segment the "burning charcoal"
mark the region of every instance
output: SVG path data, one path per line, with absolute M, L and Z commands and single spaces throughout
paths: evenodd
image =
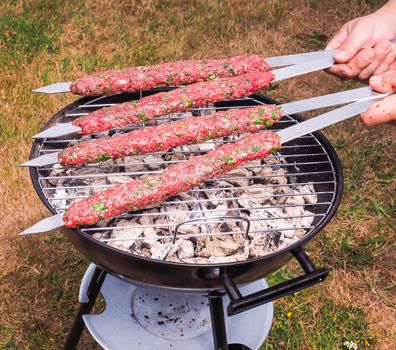
M 149 248 L 145 247 L 142 247 L 139 252 L 139 256 L 140 255 L 147 257 L 151 257 L 151 253 Z
M 181 147 L 182 151 L 187 152 L 193 153 L 197 153 L 197 154 L 201 153 L 198 145 L 196 144 L 190 144 L 192 145 L 184 146 Z
M 67 190 L 68 196 L 72 197 L 89 196 L 91 191 L 89 187 L 89 183 L 76 178 L 69 178 L 64 181 L 63 186 L 68 187 Z
M 216 146 L 216 144 L 212 141 L 208 141 L 203 143 L 198 144 L 198 147 L 201 152 L 206 152 L 211 150 L 215 148 Z
M 168 161 L 175 162 L 186 160 L 185 159 L 183 153 L 179 153 L 180 152 L 176 153 L 174 153 L 171 155 L 164 158 Z
M 152 227 L 146 227 L 143 229 L 143 236 L 148 238 L 142 241 L 142 245 L 150 249 L 153 245 L 153 244 L 157 242 L 156 238 L 158 237 L 159 238 L 158 234 L 156 233 L 154 228 Z
M 144 158 L 144 162 L 148 169 L 151 170 L 157 170 L 161 169 L 161 165 L 164 163 L 164 160 L 160 157 L 149 154 Z
M 168 222 L 165 217 L 165 216 L 161 214 L 161 215 L 159 214 L 158 218 L 156 218 L 154 222 L 156 226 L 161 226 L 168 227 Z
M 255 175 L 256 177 L 253 182 L 265 184 L 271 181 L 271 177 L 273 174 L 273 170 L 271 167 L 267 166 L 263 166 L 260 168 L 255 168 L 251 169 L 253 173 L 254 177 Z
M 190 213 L 190 209 L 186 203 L 176 203 L 176 204 L 168 207 L 167 210 L 169 219 L 171 225 L 175 226 L 191 218 Z M 178 233 L 183 234 L 197 234 L 201 231 L 199 226 L 194 223 L 187 223 L 179 226 Z
M 229 211 L 228 204 L 226 203 L 222 203 L 220 204 L 212 209 L 213 208 L 209 205 L 206 206 L 205 215 L 207 217 L 227 216 L 231 216 L 231 214 Z M 211 221 L 209 219 L 208 221 L 209 225 Z
M 245 239 L 243 254 L 247 260 L 248 256 L 249 258 L 250 248 L 250 243 L 251 243 L 250 239 Z
M 56 208 L 60 209 L 64 209 L 66 207 L 67 203 L 66 199 L 65 198 L 69 197 L 66 190 L 62 189 L 56 189 L 53 195 L 54 200 L 51 200 L 51 204 Z
M 303 207 L 315 204 L 318 200 L 313 184 L 303 185 L 291 181 L 291 176 L 285 176 L 287 172 L 284 158 L 278 155 L 248 163 L 247 167 L 235 170 L 226 175 L 224 180 L 209 180 L 199 186 L 200 192 L 182 193 L 169 199 L 166 206 L 157 204 L 142 211 L 142 215 L 135 215 L 132 220 L 120 220 L 115 230 L 98 231 L 92 235 L 98 239 L 126 239 L 117 241 L 109 241 L 109 245 L 141 256 L 180 263 L 215 264 L 242 261 L 251 257 L 260 257 L 288 246 L 304 236 L 306 227 L 311 226 L 315 216 Z M 133 177 L 144 171 L 159 171 L 164 161 L 178 162 L 195 153 L 202 153 L 213 148 L 214 143 L 209 141 L 200 144 L 177 147 L 167 154 L 160 156 L 152 154 L 107 161 L 99 165 L 68 169 L 54 167 L 51 172 L 52 176 L 69 175 L 90 175 L 81 179 L 68 179 L 65 185 L 62 180 L 48 181 L 55 186 L 64 185 L 70 187 L 65 193 L 56 188 L 53 197 L 60 207 L 65 207 L 70 201 L 62 198 L 83 196 L 89 194 L 83 189 L 92 186 L 91 192 L 98 192 L 113 184 L 123 183 L 130 180 L 131 176 L 125 176 L 124 171 L 134 173 Z M 245 223 L 231 220 L 225 221 L 209 219 L 218 216 L 243 216 L 250 220 L 250 228 L 247 240 L 243 236 Z M 174 229 L 177 225 L 191 219 L 203 219 L 197 222 L 181 224 L 175 244 L 171 240 L 172 234 L 169 225 Z M 209 231 L 214 234 L 209 236 L 195 236 Z M 104 175 L 94 176 L 102 172 L 105 166 Z M 233 140 L 237 138 L 233 136 L 224 140 Z M 105 229 L 108 221 L 102 225 Z
M 250 248 L 249 255 L 251 257 L 258 257 L 263 256 L 270 253 L 271 251 L 268 246 L 269 238 L 267 234 L 257 234 L 253 238 L 249 248 Z
M 248 210 L 252 209 L 253 208 L 257 208 L 261 206 L 261 203 L 254 199 L 250 199 L 252 198 L 248 194 L 244 194 L 236 199 L 239 205 L 243 208 L 245 208 Z
M 100 232 L 96 232 L 92 234 L 92 237 L 99 240 L 106 239 L 110 238 L 110 232 L 108 231 L 98 231 Z
M 296 237 L 283 237 L 282 241 L 281 242 L 277 248 L 277 250 L 279 250 L 285 248 L 289 246 L 298 240 L 297 239 Z
M 221 236 L 213 237 L 213 239 L 206 242 L 205 246 L 197 255 L 201 257 L 222 256 L 227 256 L 232 255 L 238 252 L 243 252 L 244 246 L 244 239 L 240 235 L 236 235 L 233 237 L 230 235 Z
M 288 180 L 286 176 L 284 176 L 286 172 L 284 168 L 280 168 L 278 169 L 273 171 L 273 175 L 270 179 L 270 183 L 284 185 L 288 183 Z
M 136 222 L 127 220 L 121 220 L 117 223 L 117 227 L 121 228 L 112 231 L 110 238 L 115 240 L 113 241 L 109 241 L 108 244 L 109 245 L 122 250 L 130 251 L 133 246 L 140 246 L 140 240 L 136 240 L 137 238 L 142 236 L 143 232 L 143 228 L 139 225 L 136 224 Z
M 131 180 L 132 179 L 128 176 L 122 175 L 110 175 L 112 176 L 107 176 L 107 181 L 111 184 L 120 184 L 125 183 Z
M 316 195 L 314 187 L 312 184 L 306 184 L 308 185 L 300 186 L 299 188 L 299 192 L 302 193 L 306 194 L 309 193 L 314 193 L 311 195 L 303 195 L 303 197 L 305 201 L 305 203 L 310 204 L 316 204 L 318 201 L 317 195 Z
M 220 188 L 231 188 L 235 187 L 234 185 L 227 181 L 221 180 L 219 181 L 213 181 L 213 186 Z
M 169 227 L 168 222 L 164 216 L 162 215 L 160 215 L 155 218 L 156 217 L 152 217 L 153 220 L 155 220 L 153 225 L 155 230 L 155 233 L 159 236 L 169 236 Z
M 235 170 L 230 172 L 226 175 L 224 177 L 228 180 L 226 181 L 236 186 L 244 187 L 248 187 L 250 183 L 250 178 L 252 175 L 252 173 L 246 169 L 242 168 L 239 168 Z
M 302 206 L 295 206 L 291 207 L 288 207 L 284 208 L 284 213 L 288 216 L 294 216 L 292 217 L 304 215 L 305 210 L 304 209 Z
M 63 182 L 64 182 L 64 178 L 56 178 L 65 174 L 65 169 L 59 164 L 54 164 L 52 169 L 49 175 L 49 177 L 55 177 L 53 178 L 48 179 L 48 181 L 51 185 L 58 186 L 62 186 Z
M 223 221 L 225 222 L 217 223 L 215 226 L 215 232 L 228 233 L 239 233 L 239 232 L 243 233 L 241 230 L 240 226 L 238 226 L 238 222 L 232 221 Z
M 230 194 L 224 190 L 214 191 L 212 191 L 208 190 L 203 192 L 206 197 L 207 198 L 211 200 L 206 203 L 206 205 L 213 206 L 212 210 L 213 209 L 221 203 L 225 203 L 226 201 L 224 200 L 230 198 Z
M 142 215 L 138 220 L 139 223 L 144 226 L 149 226 L 154 224 L 154 220 L 152 215 Z
M 159 241 L 155 241 L 155 243 L 150 247 L 151 258 L 159 260 L 165 260 L 166 257 L 172 247 L 173 243 L 160 243 Z
M 268 203 L 273 197 L 274 191 L 274 187 L 267 186 L 260 184 L 255 185 L 248 188 L 237 192 L 238 196 L 237 201 L 240 206 L 248 209 L 252 207 L 259 207 L 260 205 Z
M 290 186 L 279 186 L 277 187 L 276 188 L 274 194 L 276 194 L 276 197 L 274 197 L 274 201 L 273 202 L 279 205 L 286 205 L 287 203 L 286 204 L 287 200 L 291 197 L 285 195 L 292 195 L 293 193 L 293 191 Z
M 87 178 L 87 182 L 92 186 L 92 193 L 97 193 L 105 190 L 106 188 L 107 182 L 106 178 L 94 178 L 96 177 L 88 179 Z
M 274 168 L 278 169 L 282 164 L 286 164 L 287 163 L 285 157 L 280 154 L 275 154 L 277 155 L 274 155 L 267 157 L 264 159 L 263 160 L 264 163 L 270 165 L 276 165 L 276 167 Z
M 302 227 L 306 227 L 311 226 L 315 218 L 313 213 L 310 212 L 305 210 L 302 214 L 307 216 L 299 219 L 299 223 Z M 296 224 L 297 226 L 297 223 Z
M 178 258 L 181 260 L 185 259 L 186 258 L 190 258 L 194 256 L 194 247 L 193 242 L 192 242 L 189 240 L 181 240 L 181 241 L 178 247 L 177 254 Z
M 268 217 L 265 212 L 263 212 L 260 210 L 253 210 L 255 211 L 251 211 L 249 216 L 247 217 L 250 221 L 250 226 L 248 235 L 249 237 L 253 237 L 257 234 L 262 234 L 263 232 L 264 231 L 268 229 L 267 221 L 264 219 L 268 218 Z
M 303 196 L 299 195 L 299 193 L 298 192 L 294 192 L 292 193 L 294 194 L 287 198 L 286 203 L 286 204 L 291 205 L 299 205 L 303 206 L 305 204 L 305 200 L 304 200 Z
M 120 169 L 117 165 L 117 163 L 115 159 L 110 159 L 100 163 L 100 172 L 111 173 L 119 172 L 120 170 Z
M 177 198 L 181 201 L 187 201 L 190 202 L 186 204 L 191 205 L 196 201 L 196 198 L 187 193 L 183 192 L 183 193 L 178 194 Z
M 267 220 L 267 223 L 268 227 L 272 228 L 272 229 L 281 231 L 283 229 L 286 234 L 288 235 L 293 233 L 293 230 L 288 230 L 293 226 L 285 219 L 286 215 L 279 209 L 275 208 L 266 208 L 265 210 L 268 214 L 268 218 L 273 218 L 273 220 Z
M 102 228 L 108 227 L 110 222 L 113 220 L 111 219 L 106 219 L 108 220 L 103 220 L 95 224 L 95 227 Z
M 66 170 L 66 174 L 69 176 L 94 175 L 103 173 L 103 171 L 96 166 L 86 166 L 84 167 L 70 168 Z
M 173 257 L 176 256 L 177 259 L 179 260 L 176 255 L 180 245 L 184 240 L 183 238 L 178 238 L 174 244 L 172 246 L 167 256 L 167 260 L 168 260 Z
M 137 173 L 141 172 L 145 170 L 144 159 L 143 157 L 139 157 L 129 156 L 131 157 L 120 158 L 122 159 L 117 159 L 116 162 L 118 164 L 123 164 L 124 166 L 125 172 L 130 173 Z
M 206 243 L 210 240 L 208 236 L 203 236 L 199 237 L 193 237 L 189 239 L 194 242 L 196 247 L 195 249 L 196 255 L 205 247 Z

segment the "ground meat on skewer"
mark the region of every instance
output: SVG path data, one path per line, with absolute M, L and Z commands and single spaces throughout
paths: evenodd
M 78 166 L 90 163 L 96 163 L 109 159 L 161 151 L 165 152 L 172 148 L 189 143 L 197 143 L 232 134 L 250 133 L 269 126 L 280 119 L 282 115 L 281 109 L 274 105 L 265 105 L 244 109 L 237 109 L 218 112 L 212 115 L 197 117 L 188 117 L 177 121 L 139 129 L 123 134 L 110 137 L 84 141 L 63 150 L 58 157 L 61 165 L 68 166 Z
M 226 59 L 210 60 L 195 60 L 179 61 L 149 66 L 142 66 L 119 70 L 111 70 L 99 72 L 85 76 L 76 80 L 71 84 L 70 89 L 72 93 L 84 96 L 95 96 L 115 94 L 125 92 L 133 92 L 152 88 L 158 86 L 173 86 L 193 83 L 217 78 L 234 76 L 259 71 L 264 72 L 270 69 L 264 56 L 253 55 L 251 56 L 238 56 Z
M 89 134 L 108 130 L 121 127 L 130 124 L 135 124 L 155 118 L 166 114 L 185 111 L 195 107 L 199 107 L 209 103 L 214 103 L 226 99 L 233 99 L 249 95 L 263 88 L 268 87 L 274 76 L 271 72 L 256 72 L 234 77 L 217 79 L 205 82 L 201 82 L 167 92 L 160 93 L 145 97 L 137 101 L 128 102 L 95 111 L 83 117 L 77 119 L 73 121 L 73 125 L 81 127 L 81 134 Z
M 256 133 L 243 138 L 234 143 L 225 144 L 203 155 L 193 157 L 188 160 L 170 166 L 160 173 L 145 175 L 138 179 L 112 187 L 102 192 L 93 195 L 86 199 L 72 203 L 63 217 L 65 226 L 72 228 L 82 225 L 91 225 L 101 220 L 116 217 L 123 213 L 144 209 L 152 204 L 159 203 L 171 196 L 191 189 L 206 180 L 228 172 L 249 161 L 266 157 L 271 152 L 280 148 L 280 139 L 276 133 L 267 131 Z

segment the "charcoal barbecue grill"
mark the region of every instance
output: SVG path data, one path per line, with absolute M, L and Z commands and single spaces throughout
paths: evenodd
M 282 163 L 270 165 L 276 167 L 282 166 L 287 169 L 286 176 L 290 186 L 296 185 L 313 184 L 318 201 L 308 207 L 314 218 L 311 225 L 304 227 L 305 233 L 301 239 L 287 247 L 263 256 L 229 263 L 196 264 L 164 261 L 135 255 L 107 245 L 108 239 L 99 239 L 92 237 L 93 234 L 116 229 L 114 220 L 102 225 L 62 230 L 78 250 L 97 266 L 89 290 L 91 295 L 90 302 L 82 306 L 68 341 L 66 348 L 71 350 L 77 343 L 82 327 L 81 315 L 90 311 L 106 273 L 140 286 L 161 288 L 170 291 L 209 295 L 215 348 L 228 350 L 222 311 L 222 294 L 227 293 L 231 301 L 227 310 L 229 316 L 242 312 L 321 282 L 326 278 L 329 270 L 316 268 L 304 251 L 303 245 L 321 231 L 334 215 L 342 198 L 343 182 L 341 164 L 332 146 L 319 131 L 289 142 L 284 145 L 279 155 L 271 155 L 277 159 L 282 159 Z M 100 173 L 80 175 L 51 175 L 52 167 L 30 168 L 30 173 L 34 187 L 42 201 L 54 215 L 66 209 L 69 199 L 82 198 L 85 195 L 77 195 L 73 198 L 54 197 L 54 186 L 50 180 L 58 179 L 63 176 L 77 189 L 96 190 L 90 185 L 80 183 L 87 177 L 105 177 L 112 174 L 101 170 L 105 165 L 95 164 L 87 167 L 95 167 Z M 135 100 L 157 92 L 166 91 L 172 88 L 158 88 L 133 94 L 125 94 L 95 98 L 82 98 L 67 106 L 52 117 L 43 129 L 62 122 L 67 122 L 97 109 L 131 100 Z M 286 264 L 293 256 L 297 259 L 305 273 L 301 276 L 280 284 L 246 296 L 242 296 L 238 286 L 261 279 Z M 226 100 L 211 106 L 194 109 L 194 114 L 201 115 L 216 110 L 235 108 L 245 108 L 260 104 L 275 103 L 270 98 L 255 94 L 248 97 L 236 100 Z M 30 159 L 52 152 L 60 151 L 72 142 L 78 142 L 81 136 L 37 140 L 33 144 Z M 208 200 L 199 195 L 205 188 L 198 187 L 189 192 L 195 199 L 198 209 L 202 211 L 199 221 L 205 225 L 207 231 L 202 235 L 213 236 L 218 234 L 211 229 L 212 224 L 233 219 L 223 215 L 215 215 L 209 220 L 202 209 L 202 203 Z M 283 117 L 281 121 L 273 126 L 271 130 L 279 130 L 297 123 L 303 119 L 297 115 Z M 234 218 L 238 223 L 240 231 L 226 234 L 243 234 L 250 227 L 240 211 Z M 189 222 L 168 225 L 170 242 L 177 239 L 179 226 L 192 223 Z M 122 162 L 114 165 L 118 170 L 112 175 L 138 177 L 144 173 L 125 173 Z M 182 148 L 166 152 L 171 155 L 178 152 L 186 159 L 195 154 Z M 146 124 L 176 120 L 180 115 L 167 115 L 156 121 L 151 121 Z M 150 215 L 148 210 L 125 214 L 123 218 Z M 232 142 L 229 138 L 212 141 L 214 143 Z M 160 205 L 165 208 L 172 204 L 172 198 Z M 158 166 L 163 167 L 174 161 L 165 161 Z M 145 123 L 128 129 L 141 128 Z M 99 137 L 102 135 L 92 135 L 88 137 Z M 121 132 L 114 129 L 111 133 Z M 165 209 L 163 215 L 168 215 Z

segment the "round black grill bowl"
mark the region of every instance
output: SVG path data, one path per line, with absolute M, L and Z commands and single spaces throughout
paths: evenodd
M 314 181 L 316 192 L 328 192 L 324 194 L 318 194 L 318 202 L 330 202 L 328 206 L 314 205 L 307 208 L 316 214 L 324 214 L 320 217 L 316 217 L 313 225 L 316 226 L 300 240 L 284 249 L 260 258 L 252 258 L 245 261 L 222 264 L 213 264 L 207 265 L 166 262 L 129 254 L 105 244 L 78 229 L 73 230 L 64 228 L 63 231 L 74 246 L 88 259 L 106 271 L 137 283 L 156 287 L 202 293 L 215 290 L 224 289 L 224 276 L 228 276 L 237 284 L 242 284 L 262 278 L 286 264 L 292 257 L 301 255 L 303 245 L 319 233 L 335 214 L 341 200 L 343 187 L 343 178 L 341 164 L 333 148 L 327 139 L 319 132 L 315 132 L 309 140 L 303 138 L 292 141 L 286 144 L 300 146 L 300 151 L 306 147 L 308 153 L 312 146 L 319 147 L 327 153 L 328 162 L 302 166 L 292 171 L 312 173 L 308 176 L 299 176 L 299 181 Z M 60 122 L 65 122 L 65 114 L 82 104 L 89 102 L 93 98 L 82 98 L 67 106 L 56 114 L 48 121 L 43 130 Z M 48 209 L 55 215 L 56 211 L 51 205 L 40 185 L 38 168 L 30 168 L 30 173 L 33 184 L 39 196 Z M 275 103 L 270 99 L 256 94 L 251 96 L 254 100 L 239 101 L 225 101 L 218 104 L 219 106 L 256 105 L 257 101 L 267 103 Z M 139 94 L 109 96 L 106 101 L 117 103 L 121 100 L 139 98 Z M 30 159 L 37 158 L 43 145 L 41 140 L 36 140 L 33 144 Z M 280 152 L 286 157 L 296 152 L 292 146 Z M 302 121 L 301 117 L 297 115 L 292 115 L 293 120 Z M 158 89 L 153 92 L 163 91 L 168 89 Z M 52 146 L 57 147 L 56 142 Z

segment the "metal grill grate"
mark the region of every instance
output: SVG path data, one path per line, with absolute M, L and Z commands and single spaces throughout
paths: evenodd
M 287 179 L 287 186 L 293 189 L 305 185 L 313 185 L 318 200 L 315 204 L 303 206 L 312 214 L 306 215 L 274 215 L 265 218 L 249 217 L 237 202 L 241 191 L 255 189 L 257 183 L 263 184 L 263 176 L 253 175 L 248 177 L 251 185 L 234 187 L 218 187 L 219 181 L 233 182 L 247 177 L 227 175 L 211 180 L 187 193 L 188 198 L 180 199 L 171 198 L 153 209 L 123 215 L 119 218 L 132 220 L 130 224 L 122 228 L 147 227 L 165 230 L 171 240 L 182 225 L 199 224 L 202 229 L 200 234 L 183 234 L 183 237 L 213 235 L 224 235 L 225 232 L 215 231 L 215 225 L 233 219 L 238 222 L 237 230 L 227 231 L 226 234 L 240 234 L 249 229 L 248 225 L 260 220 L 269 220 L 276 228 L 276 222 L 282 220 L 309 217 L 313 219 L 312 223 L 301 227 L 307 234 L 321 224 L 334 203 L 337 185 L 336 176 L 331 159 L 325 148 L 314 135 L 311 134 L 285 144 L 280 152 L 266 158 L 270 162 L 266 164 L 249 163 L 240 169 L 256 169 L 260 167 L 274 170 L 285 169 L 284 175 Z M 80 168 L 60 168 L 44 167 L 36 169 L 40 188 L 51 206 L 59 213 L 65 211 L 71 200 L 84 198 L 93 192 L 112 186 L 107 180 L 112 176 L 136 178 L 144 174 L 158 172 L 170 164 L 180 162 L 204 151 L 198 151 L 182 146 L 168 152 L 151 153 L 145 156 L 152 155 L 163 160 L 148 163 L 146 158 L 134 164 L 138 167 L 142 165 L 149 166 L 152 170 L 124 171 L 129 163 L 108 161 L 102 164 L 93 164 Z M 132 99 L 129 94 L 96 98 L 77 105 L 73 109 L 64 111 L 54 118 L 54 123 L 67 122 L 94 110 Z M 259 96 L 255 96 L 229 101 L 223 101 L 215 105 L 194 109 L 192 115 L 201 115 L 231 108 L 245 108 L 264 103 Z M 37 156 L 51 152 L 60 151 L 71 143 L 90 138 L 95 138 L 104 135 L 91 135 L 80 138 L 46 139 L 41 142 Z M 273 174 L 266 177 L 263 188 L 272 189 L 274 198 L 309 196 L 313 193 L 282 193 L 282 184 L 272 184 L 270 179 L 280 175 Z M 145 126 L 168 122 L 182 118 L 187 114 L 172 114 L 138 125 L 130 126 L 121 130 L 111 130 L 110 135 L 139 128 Z M 91 234 L 111 231 L 120 228 L 116 226 L 117 220 L 113 220 L 105 224 L 80 229 L 84 232 Z M 248 210 L 261 211 L 274 211 L 301 206 L 301 204 L 252 205 Z M 218 203 L 227 203 L 227 209 L 211 209 L 210 203 L 214 200 L 207 197 L 210 192 L 224 191 L 228 198 L 218 198 Z M 161 215 L 165 221 L 162 225 L 152 224 L 143 225 L 132 221 L 136 218 L 149 217 Z M 298 122 L 294 117 L 286 116 L 270 129 L 277 130 L 290 126 Z M 205 148 L 236 140 L 229 137 L 206 142 L 203 144 Z M 254 230 L 251 225 L 249 234 L 262 233 L 271 234 L 276 231 L 273 227 L 266 230 Z M 176 205 L 187 204 L 193 206 L 193 210 L 174 210 Z M 245 200 L 256 201 L 264 197 L 256 194 L 249 196 L 244 195 Z M 76 191 L 75 195 L 59 195 L 60 190 Z M 188 213 L 189 219 L 178 221 L 174 218 Z M 140 97 L 152 94 L 155 90 L 141 92 Z M 280 231 L 296 230 L 294 226 L 284 227 Z M 137 238 L 138 239 L 158 239 L 158 236 Z M 100 240 L 107 242 L 114 240 L 107 237 Z M 179 159 L 163 159 L 177 156 Z M 92 184 L 95 180 L 100 183 Z M 58 193 L 55 197 L 55 189 Z

